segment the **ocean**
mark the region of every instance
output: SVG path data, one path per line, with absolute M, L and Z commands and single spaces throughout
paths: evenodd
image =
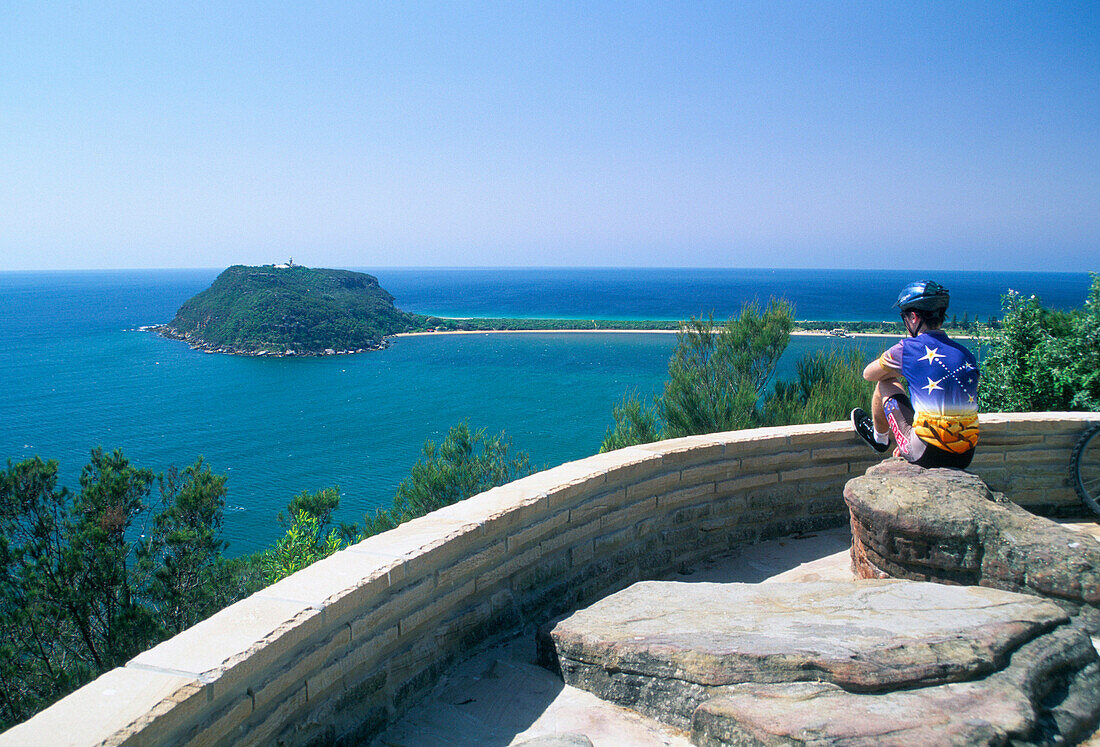
M 215 471 L 229 475 L 224 535 L 234 556 L 270 546 L 282 532 L 274 517 L 296 493 L 339 485 L 342 499 L 338 520 L 359 521 L 365 512 L 387 505 L 428 439 L 439 441 L 456 422 L 505 434 L 541 468 L 594 454 L 611 422 L 611 408 L 630 390 L 645 396 L 660 390 L 675 337 L 671 334 L 613 333 L 534 333 L 413 336 L 395 339 L 387 349 L 358 355 L 320 358 L 246 358 L 202 353 L 136 328 L 169 320 L 182 302 L 209 285 L 219 270 L 193 270 L 0 273 L 0 459 L 16 461 L 35 455 L 58 461 L 61 483 L 73 488 L 92 447 L 119 448 L 136 464 L 156 471 L 193 462 L 200 454 Z M 403 310 L 435 315 L 595 319 L 678 319 L 709 314 L 721 319 L 737 312 L 745 301 L 783 296 L 795 304 L 798 319 L 868 320 L 895 319 L 890 304 L 913 273 L 791 270 L 509 269 L 355 269 L 375 274 Z M 1010 287 L 1061 309 L 1082 305 L 1090 281 L 1085 273 L 934 273 L 953 294 L 953 312 L 983 319 L 1000 313 L 1000 297 Z M 878 338 L 838 339 L 795 337 L 780 364 L 780 375 L 790 375 L 800 355 L 822 348 L 859 348 L 869 359 L 888 342 Z

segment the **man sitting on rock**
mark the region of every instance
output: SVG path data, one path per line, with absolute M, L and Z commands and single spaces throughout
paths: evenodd
M 934 281 L 919 281 L 907 285 L 902 291 L 895 306 L 899 308 L 909 336 L 890 348 L 865 368 L 863 378 L 876 383 L 872 403 L 872 418 L 858 407 L 850 414 L 856 432 L 878 452 L 887 450 L 891 432 L 897 445 L 894 454 L 920 466 L 964 469 L 970 464 L 978 438 L 977 399 L 978 365 L 972 353 L 941 330 L 949 300 L 948 290 Z M 902 379 L 910 386 L 907 396 Z

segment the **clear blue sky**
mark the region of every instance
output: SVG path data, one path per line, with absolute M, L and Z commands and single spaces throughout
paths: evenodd
M 203 267 L 293 259 L 311 266 L 508 266 L 513 265 L 861 267 L 1100 270 L 1100 3 L 724 2 L 712 3 L 299 3 L 3 3 L 0 22 L 0 269 Z

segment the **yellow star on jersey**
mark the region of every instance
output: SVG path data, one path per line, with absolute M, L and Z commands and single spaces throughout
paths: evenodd
M 935 363 L 940 358 L 945 358 L 946 356 L 938 353 L 938 348 L 930 348 L 925 346 L 926 352 L 927 353 L 918 360 L 926 360 L 931 364 Z
M 920 388 L 925 388 L 930 395 L 934 390 L 942 390 L 943 388 L 939 385 L 939 381 L 935 381 L 928 377 L 928 383 Z

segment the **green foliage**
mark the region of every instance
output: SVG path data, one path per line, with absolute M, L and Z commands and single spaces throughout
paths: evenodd
M 820 351 L 811 356 L 805 356 L 796 364 L 797 374 L 793 381 L 779 381 L 764 403 L 763 422 L 768 425 L 779 425 L 827 422 L 846 419 L 853 408 L 865 404 L 869 393 L 868 385 L 861 376 L 865 363 L 857 352 L 846 354 Z
M 56 463 L 31 458 L 0 472 L 0 524 L 5 572 L 0 595 L 0 676 L 4 695 L 3 722 L 12 724 L 92 677 L 118 666 L 159 638 L 160 626 L 153 611 L 143 604 L 129 562 L 133 549 L 125 537 L 133 520 L 144 508 L 154 477 L 150 471 L 133 468 L 119 450 L 108 454 L 97 448 L 80 476 L 81 491 L 76 497 L 56 488 Z
M 274 583 L 341 549 L 344 545 L 335 529 L 325 536 L 322 531 L 322 524 L 318 517 L 304 510 L 298 510 L 293 516 L 293 520 L 287 532 L 276 544 L 274 549 L 264 554 L 262 561 L 265 578 L 268 583 Z
M 1047 411 L 1070 410 L 1100 411 L 1100 275 L 1093 274 L 1089 292 L 1083 307 L 1067 312 L 1046 309 L 1036 297 L 1025 298 L 1012 290 L 1002 298 L 1003 316 L 1000 327 L 985 336 L 983 342 L 990 352 L 982 362 L 982 375 L 979 394 L 982 409 L 989 411 Z
M 340 499 L 340 488 L 336 486 L 312 493 L 304 491 L 293 498 L 286 509 L 290 517 L 296 517 L 299 512 L 304 512 L 317 519 L 322 528 L 330 523 L 333 512 L 339 507 Z M 281 523 L 287 523 L 286 515 L 280 512 L 278 518 Z
M 225 544 L 217 538 L 224 504 L 224 477 L 212 474 L 200 459 L 181 473 L 174 470 L 158 479 L 149 470 L 136 468 L 118 451 L 107 453 L 97 447 L 80 475 L 80 492 L 75 496 L 57 485 L 57 463 L 34 458 L 0 469 L 0 561 L 5 566 L 0 586 L 0 728 L 19 722 L 54 700 L 234 600 L 232 570 L 219 555 Z M 154 480 L 160 485 L 161 510 L 153 515 L 147 536 L 141 534 L 137 518 L 149 519 L 149 497 Z
M 719 330 L 711 319 L 690 321 L 682 325 L 677 336 L 677 345 L 669 364 L 669 375 L 660 404 L 667 437 L 675 437 L 752 427 L 760 420 L 757 403 L 774 373 L 775 367 L 788 343 L 793 323 L 793 309 L 788 302 L 772 299 L 762 315 L 756 303 L 745 304 L 739 317 L 732 318 Z
M 632 393 L 613 409 L 614 425 L 606 432 L 601 452 L 666 438 L 769 425 L 822 422 L 846 419 L 852 408 L 865 403 L 870 389 L 862 377 L 864 363 L 856 351 L 846 355 L 821 352 L 803 357 L 797 364 L 797 375 L 793 380 L 776 382 L 770 394 L 768 388 L 777 364 L 788 343 L 794 310 L 787 302 L 772 300 L 762 315 L 755 304 L 745 306 L 741 314 L 718 329 L 711 319 L 689 321 L 681 326 L 663 393 L 649 408 Z
M 511 444 L 502 434 L 491 436 L 483 429 L 471 433 L 468 423 L 463 422 L 452 427 L 443 442 L 437 446 L 431 439 L 424 444 L 421 457 L 412 468 L 410 476 L 399 485 L 390 508 L 377 510 L 374 515 L 366 515 L 363 536 L 370 536 L 393 528 L 404 522 L 532 473 L 528 456 L 523 453 L 513 457 L 508 455 Z
M 653 406 L 648 406 L 634 393 L 625 396 L 621 404 L 613 407 L 614 425 L 608 429 L 600 448 L 601 453 L 633 445 L 653 442 L 661 439 L 661 429 L 658 420 L 658 411 L 659 403 L 655 402 Z
M 236 351 L 263 351 L 282 352 L 289 349 L 299 353 L 322 353 L 325 349 L 354 350 L 379 346 L 385 335 L 423 327 L 423 317 L 395 309 L 391 295 L 381 288 L 374 276 L 343 270 L 317 269 L 295 266 L 289 268 L 233 266 L 222 272 L 210 287 L 185 302 L 166 328 L 168 334 L 213 348 L 222 347 Z
M 214 475 L 201 458 L 180 472 L 173 466 L 160 481 L 161 511 L 155 516 L 149 536 L 136 548 L 140 571 L 148 575 L 148 600 L 156 609 L 163 626 L 170 635 L 180 632 L 225 606 L 233 598 L 230 565 L 220 555 L 228 544 L 219 538 L 224 510 L 226 492 L 224 475 Z

